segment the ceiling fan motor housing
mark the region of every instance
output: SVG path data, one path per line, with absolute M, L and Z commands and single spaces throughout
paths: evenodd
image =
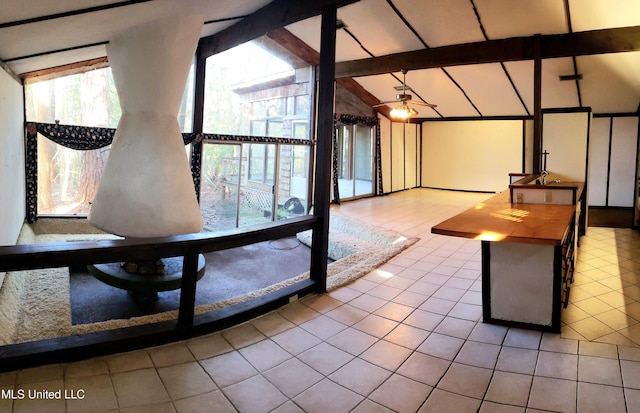
M 396 96 L 396 100 L 401 101 L 408 101 L 412 99 L 412 95 L 402 93 L 404 94 L 397 94 Z

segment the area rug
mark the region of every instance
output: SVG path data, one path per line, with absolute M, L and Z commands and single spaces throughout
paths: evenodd
M 73 325 L 71 321 L 69 268 L 64 268 L 11 272 L 7 273 L 0 292 L 0 344 L 10 344 L 86 333 L 177 319 L 177 311 L 167 311 L 151 315 L 84 324 Z M 327 289 L 330 291 L 369 273 L 417 241 L 416 237 L 405 237 L 394 231 L 380 228 L 333 212 L 330 221 L 328 256 L 335 262 L 328 264 Z M 52 222 L 40 221 L 36 224 L 25 224 L 17 241 L 21 244 L 108 239 L 118 238 L 112 235 L 103 233 L 90 226 L 86 220 L 52 220 Z M 297 276 L 253 292 L 218 302 L 196 306 L 195 313 L 200 314 L 246 301 L 280 289 L 309 277 L 308 271 Z M 298 239 L 307 245 L 311 245 L 311 230 L 298 234 Z

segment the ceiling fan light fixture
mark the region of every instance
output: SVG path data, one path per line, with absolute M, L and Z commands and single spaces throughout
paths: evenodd
M 405 119 L 416 116 L 419 113 L 415 110 L 404 103 L 402 105 L 395 107 L 397 108 L 392 109 L 390 113 L 392 117 L 396 118 Z

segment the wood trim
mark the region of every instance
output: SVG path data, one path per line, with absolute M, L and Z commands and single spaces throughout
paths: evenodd
M 11 69 L 11 67 L 1 60 L 0 61 L 0 69 L 2 69 L 3 70 L 17 82 L 22 85 L 23 84 L 23 80 Z
M 31 83 L 48 80 L 55 77 L 59 77 L 65 75 L 70 75 L 85 72 L 89 70 L 97 69 L 107 67 L 109 67 L 108 56 L 77 62 L 50 68 L 23 73 L 19 76 L 29 83 Z
M 308 0 L 303 2 L 298 0 L 275 0 L 273 1 L 237 23 L 213 35 L 205 37 L 200 40 L 200 46 L 201 56 L 206 57 L 219 53 L 263 35 L 273 30 L 322 13 L 324 8 L 329 6 L 342 7 L 360 0 Z
M 529 60 L 534 60 L 534 36 L 517 37 L 446 46 L 399 53 L 378 57 L 336 63 L 336 77 L 355 77 L 397 72 L 403 69 L 412 70 L 474 64 Z M 640 25 L 631 27 L 617 28 L 540 36 L 542 59 L 635 51 L 640 50 Z

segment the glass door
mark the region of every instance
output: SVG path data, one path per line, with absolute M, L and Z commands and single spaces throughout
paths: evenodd
M 338 186 L 341 199 L 347 199 L 365 195 L 369 195 L 373 193 L 373 147 L 372 128 L 363 126 L 352 125 L 338 127 L 336 130 L 337 146 L 335 149 L 337 153 L 338 173 Z
M 203 218 L 205 231 L 218 231 L 237 228 L 239 222 L 238 207 L 240 203 L 240 193 L 242 172 L 246 159 L 241 156 L 241 144 L 219 144 L 205 143 L 203 146 L 200 199 L 200 208 Z

